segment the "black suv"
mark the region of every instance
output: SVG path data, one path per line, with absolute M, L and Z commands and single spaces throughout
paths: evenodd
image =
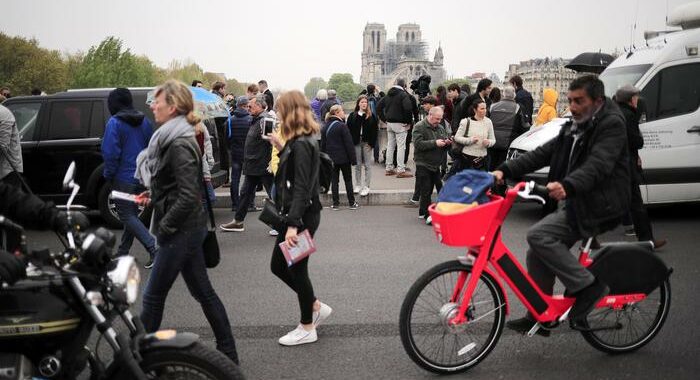
M 109 195 L 111 189 L 103 177 L 103 161 L 101 153 L 101 145 L 105 126 L 110 116 L 107 101 L 108 94 L 113 89 L 97 89 L 95 90 L 72 90 L 48 96 L 14 97 L 7 100 L 3 103 L 15 116 L 21 140 L 24 174 L 32 191 L 43 199 L 52 201 L 58 205 L 65 204 L 69 196 L 62 188 L 63 176 L 71 161 L 76 161 L 75 181 L 81 186 L 81 191 L 76 198 L 75 203 L 98 211 L 109 227 L 117 228 L 121 226 Z M 219 169 L 219 146 L 216 130 L 216 119 L 210 118 L 203 121 L 210 134 L 216 163 L 212 169 L 212 181 L 215 187 L 220 186 L 225 180 L 227 173 Z M 135 108 L 143 112 L 153 124 L 154 118 L 152 112 L 146 103 L 147 95 L 153 88 L 131 88 Z

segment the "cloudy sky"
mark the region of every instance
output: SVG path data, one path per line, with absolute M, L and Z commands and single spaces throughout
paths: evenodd
M 366 22 L 385 23 L 388 36 L 393 37 L 399 24 L 413 22 L 420 24 L 424 39 L 430 43 L 431 57 L 440 42 L 443 48 L 448 76 L 461 77 L 477 71 L 495 72 L 502 77 L 509 63 L 545 56 L 570 58 L 584 51 L 609 51 L 642 41 L 643 30 L 664 30 L 667 11 L 691 0 L 563 0 L 492 0 L 482 1 L 444 0 L 436 2 L 408 0 L 394 1 L 365 0 L 343 1 L 307 1 L 145 0 L 102 1 L 98 0 L 2 0 L 2 18 L 0 29 L 5 34 L 36 38 L 43 47 L 71 52 L 88 49 L 110 35 L 120 38 L 134 53 L 146 55 L 163 68 L 173 59 L 192 59 L 207 71 L 221 72 L 240 81 L 253 82 L 265 77 L 274 89 L 302 88 L 309 78 L 320 75 L 326 79 L 334 72 L 350 72 L 358 82 L 361 68 L 362 34 Z M 631 29 L 636 22 L 636 33 Z

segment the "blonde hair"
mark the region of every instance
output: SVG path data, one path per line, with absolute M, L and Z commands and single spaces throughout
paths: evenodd
M 161 94 L 165 94 L 165 100 L 168 105 L 175 107 L 178 115 L 184 115 L 188 123 L 194 126 L 200 122 L 201 118 L 194 113 L 194 103 L 192 94 L 189 88 L 181 81 L 172 79 L 168 80 L 156 89 L 155 96 L 157 97 Z
M 314 134 L 319 132 L 320 128 L 315 119 L 309 103 L 304 94 L 297 90 L 292 90 L 281 94 L 275 104 L 277 116 L 280 121 L 280 133 L 285 140 L 290 140 L 298 136 Z
M 342 105 L 338 104 L 334 104 L 336 105 L 331 106 L 328 113 L 325 116 L 324 120 L 327 121 L 332 117 L 336 115 L 341 111 L 343 110 Z

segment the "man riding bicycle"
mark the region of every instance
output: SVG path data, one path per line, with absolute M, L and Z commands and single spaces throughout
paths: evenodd
M 566 295 L 576 299 L 569 315 L 572 327 L 581 326 L 582 322 L 601 298 L 609 293 L 608 287 L 582 266 L 570 251 L 571 247 L 581 239 L 595 236 L 616 227 L 629 207 L 630 199 L 630 180 L 626 131 L 624 116 L 614 102 L 605 96 L 603 83 L 594 76 L 584 76 L 574 80 L 570 85 L 567 96 L 573 119 L 563 125 L 557 137 L 534 150 L 502 164 L 492 173 L 501 184 L 505 178 L 516 178 L 550 165 L 547 188 L 550 197 L 559 202 L 558 209 L 534 225 L 527 233 L 527 240 L 530 247 L 527 253 L 527 267 L 529 273 L 545 294 L 552 294 L 556 276 L 567 289 Z M 525 334 L 535 323 L 535 319 L 528 315 L 523 318 L 508 322 L 507 327 Z M 548 336 L 550 331 L 539 329 L 538 334 Z

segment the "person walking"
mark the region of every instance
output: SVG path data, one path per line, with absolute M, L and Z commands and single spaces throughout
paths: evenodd
M 644 145 L 644 140 L 639 128 L 639 121 L 640 115 L 638 111 L 639 94 L 640 92 L 637 88 L 631 85 L 625 85 L 616 91 L 615 100 L 625 118 L 629 153 L 629 158 L 631 194 L 630 210 L 629 211 L 634 227 L 634 231 L 639 241 L 651 241 L 655 249 L 660 248 L 668 243 L 666 239 L 661 239 L 657 240 L 654 238 L 652 226 L 645 206 L 641 195 L 640 186 L 642 182 L 642 172 L 641 159 L 638 152 Z
M 244 158 L 244 149 L 247 134 L 251 126 L 253 118 L 248 111 L 249 102 L 247 97 L 241 96 L 236 99 L 236 107 L 233 112 L 227 135 L 229 146 L 231 162 L 230 187 L 231 209 L 234 213 L 238 210 L 240 203 L 240 180 L 242 175 L 242 171 Z M 248 205 L 244 205 L 243 207 L 248 207 Z
M 308 272 L 309 256 L 289 267 L 278 244 L 285 242 L 292 247 L 297 244 L 299 233 L 306 229 L 313 237 L 320 223 L 322 206 L 319 197 L 319 176 L 320 168 L 319 147 L 313 135 L 319 133 L 319 127 L 315 120 L 308 102 L 301 92 L 295 90 L 281 94 L 277 102 L 277 112 L 280 122 L 280 132 L 285 142 L 283 146 L 273 133 L 269 140 L 280 152 L 279 168 L 275 176 L 275 203 L 278 209 L 285 217 L 283 232 L 276 238 L 270 265 L 271 271 L 297 294 L 301 317 L 297 327 L 279 339 L 279 345 L 292 346 L 318 341 L 317 328 L 332 314 L 332 308 L 317 299 Z
M 428 112 L 428 116 L 414 126 L 413 143 L 415 151 L 416 173 L 416 182 L 419 189 L 419 218 L 429 218 L 428 211 L 428 207 L 431 201 L 432 192 L 434 187 L 439 192 L 442 187 L 440 172 L 440 168 L 443 163 L 446 156 L 446 151 L 452 143 L 447 132 L 441 124 L 444 112 L 442 107 L 432 107 Z M 430 220 L 426 220 L 426 224 L 430 224 Z
M 492 104 L 490 111 L 490 120 L 492 121 L 496 142 L 492 147 L 488 149 L 489 163 L 489 170 L 493 171 L 505 161 L 507 152 L 511 142 L 528 129 L 523 114 L 523 110 L 521 106 L 515 102 L 515 89 L 509 85 L 505 85 L 503 92 L 503 96 L 501 101 Z
M 406 91 L 406 81 L 402 78 L 398 78 L 394 86 L 388 91 L 387 95 L 380 100 L 377 107 L 377 113 L 381 121 L 387 122 L 387 131 L 388 139 L 386 155 L 386 176 L 396 175 L 397 178 L 409 178 L 414 176 L 405 171 L 405 164 L 401 158 L 405 156 L 407 132 L 413 122 L 414 108 L 415 102 L 411 95 Z M 392 161 L 395 152 L 397 152 L 396 167 Z
M 169 80 L 156 89 L 154 102 L 150 105 L 156 121 L 160 126 L 153 135 L 148 146 L 137 158 L 136 178 L 146 187 L 150 189 L 150 202 L 153 206 L 153 220 L 152 225 L 159 247 L 152 270 L 143 294 L 143 307 L 141 316 L 146 332 L 154 332 L 160 329 L 166 298 L 175 280 L 181 274 L 192 296 L 199 302 L 215 336 L 217 349 L 226 355 L 235 363 L 239 363 L 235 342 L 226 310 L 211 284 L 206 270 L 202 246 L 207 233 L 207 219 L 201 201 L 204 189 L 202 185 L 202 159 L 195 138 L 195 125 L 201 121 L 193 112 L 194 103 L 189 87 L 177 80 Z
M 354 193 L 358 193 L 363 197 L 368 195 L 370 191 L 371 171 L 371 165 L 373 157 L 374 147 L 376 146 L 378 126 L 378 119 L 370 107 L 369 96 L 362 95 L 358 97 L 354 111 L 350 114 L 347 121 L 347 125 L 350 131 L 355 149 L 355 153 L 357 161 L 355 168 L 355 182 Z M 364 178 L 363 175 L 363 166 L 364 168 Z
M 153 133 L 151 122 L 146 118 L 144 114 L 133 107 L 133 99 L 130 90 L 123 88 L 117 88 L 108 94 L 108 106 L 111 116 L 106 125 L 101 147 L 104 163 L 103 176 L 112 189 L 131 194 L 139 194 L 146 190 L 134 176 L 136 169 L 137 155 L 147 147 Z M 134 202 L 117 199 L 113 199 L 119 220 L 123 223 L 124 228 L 117 254 L 121 256 L 128 255 L 135 237 L 149 253 L 149 259 L 144 265 L 146 269 L 152 268 L 157 251 L 156 241 L 139 217 L 139 208 Z
M 454 141 L 464 146 L 458 159 L 452 166 L 457 169 L 451 172 L 450 176 L 461 170 L 468 169 L 487 170 L 487 148 L 495 146 L 496 140 L 493 127 L 491 120 L 486 115 L 486 101 L 477 98 L 472 105 L 472 111 L 468 111 L 474 114 L 474 116 L 462 120 L 454 137 Z
M 545 124 L 557 117 L 557 110 L 558 92 L 551 88 L 545 88 L 543 91 L 543 102 L 539 109 L 534 126 L 537 127 Z
M 357 160 L 352 136 L 348 127 L 345 123 L 345 114 L 341 105 L 337 104 L 331 107 L 326 117 L 326 124 L 321 131 L 321 150 L 329 155 L 334 164 L 333 173 L 331 182 L 332 200 L 332 204 L 331 209 L 335 211 L 340 210 L 339 201 L 339 181 L 341 171 L 344 181 L 350 210 L 357 210 L 359 206 L 354 197 L 352 181 L 351 165 L 357 165 Z
M 228 223 L 220 225 L 221 230 L 229 232 L 244 232 L 244 221 L 248 211 L 248 205 L 254 202 L 257 185 L 263 184 L 269 198 L 273 179 L 269 167 L 271 156 L 271 146 L 266 140 L 263 135 L 264 125 L 264 119 L 270 117 L 266 110 L 267 106 L 264 94 L 259 94 L 249 100 L 249 109 L 252 116 L 252 121 L 251 126 L 248 130 L 244 148 L 244 158 L 242 170 L 245 177 L 238 207 L 233 220 Z
M 533 99 L 531 94 L 523 86 L 523 80 L 518 74 L 510 78 L 509 83 L 514 87 L 516 91 L 516 95 L 515 100 L 523 109 L 523 115 L 528 125 L 532 125 L 533 103 Z

